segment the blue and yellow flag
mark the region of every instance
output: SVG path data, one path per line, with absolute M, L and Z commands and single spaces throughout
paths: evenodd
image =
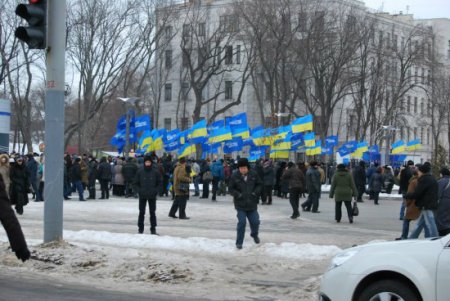
M 419 139 L 415 139 L 410 141 L 407 143 L 407 149 L 408 151 L 412 151 L 420 149 L 422 145 L 420 140 Z
M 178 153 L 178 157 L 180 158 L 185 157 L 191 154 L 196 152 L 196 148 L 195 144 L 184 144 L 180 149 Z
M 232 138 L 232 133 L 230 127 L 226 126 L 224 127 L 223 127 L 213 131 L 209 134 L 209 138 L 208 142 L 212 144 L 225 141 L 233 139 Z
M 315 133 L 313 132 L 308 133 L 304 134 L 303 138 L 304 140 L 305 146 L 310 147 L 314 147 L 315 145 Z
M 206 120 L 204 119 L 193 125 L 193 126 L 189 131 L 188 137 L 190 142 L 193 143 L 200 143 L 204 142 L 207 138 L 208 133 L 207 130 Z
M 313 116 L 310 114 L 303 117 L 298 118 L 293 121 L 291 125 L 292 127 L 292 132 L 295 133 L 310 131 L 314 130 L 313 129 Z
M 269 157 L 272 159 L 288 159 L 289 157 L 289 150 L 271 150 L 270 153 Z
M 405 152 L 406 148 L 405 142 L 403 140 L 399 140 L 392 144 L 391 149 L 391 153 L 394 154 L 399 154 Z
M 139 148 L 142 149 L 146 149 L 153 141 L 153 133 L 150 131 L 148 130 L 143 132 L 139 140 Z
M 315 141 L 315 145 L 312 147 L 307 147 L 306 150 L 306 155 L 309 156 L 320 155 L 322 152 L 321 143 L 320 139 L 319 141 Z

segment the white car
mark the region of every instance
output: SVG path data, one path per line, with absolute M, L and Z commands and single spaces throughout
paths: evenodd
M 417 301 L 450 301 L 450 234 L 441 238 L 418 240 L 407 240 L 377 243 L 363 245 L 344 250 L 333 258 L 329 267 L 323 276 L 319 294 L 319 300 L 324 301 L 388 301 L 392 300 Z

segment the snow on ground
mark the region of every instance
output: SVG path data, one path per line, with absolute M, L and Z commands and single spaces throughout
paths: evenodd
M 166 216 L 172 202 L 168 199 L 158 201 L 158 231 L 162 236 L 136 234 L 137 199 L 113 198 L 107 201 L 98 200 L 85 202 L 73 200 L 64 202 L 64 241 L 55 243 L 43 244 L 43 204 L 30 202 L 20 220 L 32 253 L 32 260 L 21 264 L 10 251 L 4 231 L 0 228 L 0 266 L 16 273 L 25 273 L 39 277 L 46 276 L 62 282 L 85 284 L 118 291 L 151 292 L 174 295 L 174 300 L 179 296 L 217 300 L 316 300 L 321 276 L 326 269 L 331 258 L 340 251 L 342 247 L 370 240 L 366 236 L 367 230 L 344 224 L 343 233 L 327 229 L 322 222 L 303 217 L 295 222 L 289 219 L 290 208 L 288 200 L 274 199 L 274 206 L 260 206 L 260 212 L 264 227 L 261 245 L 254 244 L 247 231 L 243 250 L 235 249 L 235 234 L 236 218 L 231 198 L 227 196 L 214 203 L 210 201 L 189 200 L 188 213 L 193 218 L 188 221 L 174 220 Z M 347 231 L 345 227 L 357 234 L 352 240 L 346 239 Z M 381 239 L 392 234 L 378 231 Z M 310 229 L 324 232 L 321 237 Z M 146 232 L 148 225 L 148 217 L 146 217 Z

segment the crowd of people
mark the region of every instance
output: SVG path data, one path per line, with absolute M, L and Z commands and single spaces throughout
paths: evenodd
M 292 209 L 291 219 L 298 219 L 301 210 L 319 214 L 319 202 L 322 192 L 322 185 L 326 183 L 330 184 L 329 197 L 335 200 L 335 221 L 340 224 L 342 217 L 342 203 L 345 206 L 349 223 L 353 223 L 353 214 L 352 201 L 363 202 L 363 195 L 367 193 L 375 205 L 379 205 L 380 192 L 391 193 L 395 184 L 399 185 L 399 192 L 404 198 L 400 210 L 400 218 L 403 222 L 402 233 L 400 239 L 417 238 L 423 229 L 426 238 L 450 233 L 450 171 L 443 167 L 438 181 L 431 173 L 431 166 L 428 162 L 414 165 L 412 161 L 397 169 L 387 166 L 380 166 L 375 162 L 369 166 L 363 160 L 353 166 L 343 164 L 327 165 L 315 161 L 298 163 L 260 159 L 253 163 L 244 158 L 236 158 L 195 160 L 186 158 L 174 159 L 168 153 L 158 158 L 155 153 L 136 158 L 108 157 L 97 158 L 86 154 L 78 156 L 64 154 L 64 199 L 68 200 L 78 191 L 78 201 L 94 199 L 109 199 L 110 193 L 115 196 L 139 198 L 138 233 L 143 233 L 145 216 L 148 204 L 150 219 L 150 233 L 157 236 L 156 199 L 163 196 L 172 197 L 173 203 L 168 213 L 169 217 L 187 220 L 186 208 L 190 193 L 190 185 L 193 184 L 194 197 L 206 199 L 216 202 L 222 196 L 229 194 L 233 197 L 238 219 L 236 247 L 242 248 L 246 219 L 248 219 L 254 241 L 259 244 L 259 216 L 257 212 L 257 204 L 272 206 L 274 197 L 288 198 Z M 10 203 L 15 206 L 16 214 L 23 214 L 23 208 L 29 201 L 29 192 L 36 203 L 44 200 L 44 156 L 35 154 L 25 156 L 1 154 L 0 159 L 0 171 Z M 414 228 L 410 233 L 409 228 L 411 220 L 418 220 Z M 97 192 L 96 183 L 99 183 L 100 191 Z M 300 205 L 300 197 L 306 198 Z M 86 189 L 88 196 L 84 198 Z

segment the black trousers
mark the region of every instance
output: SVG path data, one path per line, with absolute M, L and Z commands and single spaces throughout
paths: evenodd
M 213 177 L 212 184 L 212 200 L 216 200 L 216 196 L 219 189 L 219 178 L 217 177 Z
M 179 208 L 179 218 L 185 218 L 186 216 L 186 211 L 185 213 L 187 202 L 188 196 L 175 196 L 172 206 L 169 212 L 169 216 L 175 216 L 175 215 Z
M 262 195 L 261 194 L 262 203 L 266 203 L 267 202 L 268 204 L 272 204 L 272 185 L 264 185 Z
M 360 202 L 362 201 L 362 197 L 365 191 L 365 187 L 363 186 L 359 187 L 356 189 L 358 190 L 357 201 Z
M 203 184 L 202 198 L 208 198 L 209 196 L 209 181 L 204 181 Z
M 349 221 L 353 219 L 353 217 L 352 202 L 350 201 L 337 201 L 335 203 L 335 219 L 336 221 L 340 221 L 342 217 L 342 210 L 341 212 L 342 203 L 344 202 L 345 206 L 347 210 L 347 214 L 349 219 Z
M 108 199 L 109 197 L 109 180 L 100 179 L 101 193 L 101 198 L 105 198 Z
M 301 188 L 299 187 L 293 187 L 295 188 L 290 188 L 289 194 L 289 198 L 290 202 L 293 212 L 292 216 L 300 216 L 299 209 L 299 201 L 301 194 Z
M 143 198 L 139 197 L 139 207 L 138 226 L 139 232 L 143 232 L 144 228 L 144 223 L 146 207 L 147 203 L 149 204 L 150 222 L 151 230 L 155 230 L 156 226 L 157 226 L 156 211 L 156 198 Z

